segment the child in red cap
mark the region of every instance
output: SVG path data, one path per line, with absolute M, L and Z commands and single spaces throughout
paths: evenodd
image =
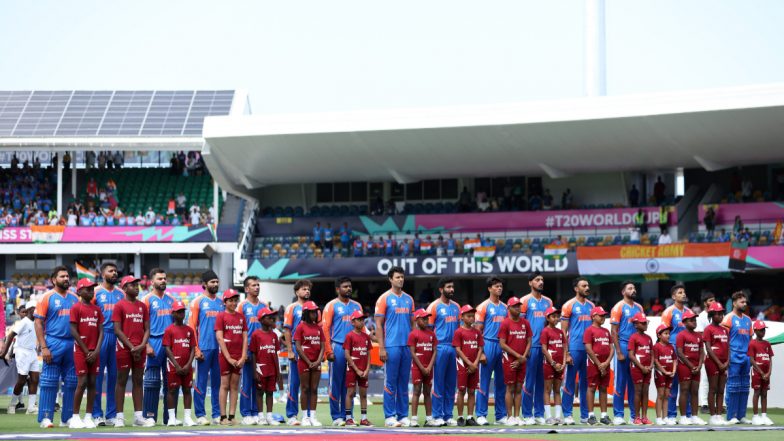
M 184 324 L 186 306 L 180 301 L 175 301 L 172 306 L 172 315 L 173 323 L 166 328 L 163 335 L 162 344 L 167 356 L 167 377 L 168 387 L 167 406 L 169 414 L 167 426 L 176 426 L 181 424 L 185 426 L 193 426 L 197 424 L 191 419 L 192 399 L 191 389 L 193 376 L 192 365 L 195 355 L 195 350 L 197 343 L 195 331 L 189 326 Z M 184 417 L 182 423 L 176 419 L 176 411 L 178 394 L 181 387 L 183 398 L 183 409 Z
M 516 297 L 511 297 L 507 303 L 508 316 L 501 322 L 498 335 L 499 345 L 503 352 L 502 359 L 502 366 L 504 373 L 504 381 L 506 385 L 505 402 L 509 414 L 506 421 L 507 426 L 522 425 L 523 421 L 520 417 L 520 413 L 522 398 L 522 386 L 525 380 L 527 363 L 530 352 L 533 333 L 530 324 L 527 319 L 521 316 L 521 301 Z
M 593 397 L 594 393 L 598 390 L 601 413 L 601 419 L 597 421 L 594 412 L 594 400 L 588 399 L 588 405 L 589 415 L 587 423 L 590 425 L 603 424 L 608 426 L 611 422 L 607 414 L 607 390 L 610 379 L 610 364 L 614 355 L 614 347 L 611 341 L 609 330 L 602 327 L 608 314 L 600 305 L 591 309 L 592 325 L 585 330 L 583 339 L 588 357 L 587 377 L 588 383 L 588 397 Z
M 219 400 L 221 418 L 220 425 L 236 425 L 235 417 L 236 407 L 239 394 L 239 384 L 242 368 L 247 358 L 247 348 L 248 344 L 246 319 L 243 313 L 237 311 L 237 306 L 239 302 L 239 293 L 233 289 L 227 289 L 223 295 L 223 301 L 225 305 L 225 310 L 218 313 L 214 326 L 218 346 L 220 350 L 219 363 L 221 374 L 221 380 Z M 226 402 L 229 398 L 229 407 L 227 415 Z
M 720 302 L 714 302 L 708 307 L 707 314 L 712 322 L 703 330 L 703 338 L 706 354 L 704 365 L 708 381 L 708 396 L 707 400 L 710 414 L 709 424 L 714 425 L 724 425 L 726 421 L 723 416 L 724 393 L 727 380 L 727 372 L 729 364 L 729 331 L 720 324 L 724 318 L 724 309 Z
M 280 424 L 272 415 L 276 384 L 278 390 L 283 390 L 283 380 L 279 370 L 278 352 L 281 348 L 280 340 L 273 330 L 277 313 L 263 306 L 259 311 L 257 317 L 262 327 L 253 332 L 250 342 L 249 351 L 250 362 L 253 367 L 254 377 L 257 391 L 256 395 L 257 407 L 259 411 L 256 420 L 258 425 L 270 425 L 275 426 Z M 266 404 L 267 414 L 262 413 L 263 404 Z
M 114 427 L 124 427 L 124 413 L 125 391 L 129 373 L 132 378 L 132 398 L 134 410 L 133 426 L 153 427 L 156 423 L 152 418 L 144 419 L 142 410 L 143 384 L 143 376 L 146 357 L 143 356 L 150 334 L 149 312 L 146 304 L 138 300 L 139 288 L 139 279 L 129 274 L 121 280 L 120 287 L 125 292 L 125 298 L 117 302 L 113 310 L 112 319 L 117 340 L 116 358 L 118 374 L 115 392 L 116 408 L 118 412 L 115 419 Z
M 679 394 L 679 408 L 681 416 L 677 424 L 686 425 L 703 425 L 708 424 L 694 413 L 692 417 L 687 417 L 687 398 L 690 397 L 691 409 L 698 409 L 699 402 L 698 398 L 700 374 L 704 360 L 704 351 L 702 339 L 702 335 L 696 332 L 696 314 L 687 308 L 682 314 L 682 323 L 686 330 L 679 333 L 676 339 L 676 353 L 680 362 L 678 366 Z
M 364 314 L 358 310 L 353 312 L 350 317 L 353 329 L 347 333 L 343 345 L 347 365 L 346 382 L 347 391 L 346 396 L 346 426 L 356 426 L 350 412 L 356 388 L 359 388 L 361 415 L 359 426 L 373 427 L 367 418 L 367 391 L 370 366 L 369 358 L 372 347 L 371 340 L 365 329 L 364 320 Z
M 634 403 L 636 416 L 631 424 L 638 425 L 649 425 L 653 423 L 647 418 L 648 404 L 648 394 L 653 368 L 653 358 L 652 356 L 653 344 L 651 337 L 646 334 L 648 323 L 648 319 L 642 312 L 638 312 L 632 319 L 636 332 L 629 337 L 628 348 L 628 355 L 631 363 L 630 368 L 630 377 L 635 388 Z
M 754 413 L 752 420 L 752 425 L 774 425 L 767 415 L 767 392 L 770 387 L 770 378 L 772 371 L 772 363 L 773 351 L 770 343 L 764 340 L 766 326 L 763 321 L 758 320 L 753 323 L 753 328 L 756 338 L 750 342 L 748 353 L 752 366 L 752 375 L 751 384 L 754 391 L 753 396 L 753 409 Z M 761 415 L 757 412 L 761 406 Z
M 677 370 L 678 363 L 674 348 L 670 342 L 670 333 L 671 327 L 665 324 L 660 324 L 656 330 L 658 341 L 653 347 L 653 359 L 655 372 L 655 376 L 654 380 L 657 391 L 656 406 L 656 425 L 664 425 L 668 424 L 667 409 L 671 385 Z
M 413 313 L 417 327 L 410 332 L 407 341 L 412 359 L 411 376 L 413 387 L 413 394 L 411 404 L 411 418 L 410 427 L 418 427 L 418 407 L 420 394 L 424 394 L 424 399 L 426 414 L 425 426 L 432 426 L 434 421 L 432 416 L 431 395 L 434 362 L 436 358 L 436 347 L 438 343 L 435 334 L 428 326 L 428 319 L 431 315 L 423 309 L 418 309 Z
M 97 283 L 84 277 L 77 282 L 77 294 L 81 300 L 70 309 L 70 328 L 74 341 L 74 366 L 78 381 L 74 397 L 73 417 L 69 422 L 69 428 L 96 428 L 91 413 L 95 396 L 96 377 L 100 368 L 99 356 L 101 343 L 103 339 L 103 315 L 100 308 L 93 303 L 94 289 Z M 83 422 L 79 417 L 82 397 L 86 387 L 87 392 L 86 413 Z
M 475 316 L 475 309 L 468 304 L 460 308 L 462 324 L 455 332 L 452 343 L 455 348 L 457 363 L 457 380 L 458 394 L 457 398 L 458 426 L 474 426 L 478 425 L 474 417 L 475 393 L 479 383 L 479 371 L 478 367 L 483 352 L 484 340 L 481 332 L 473 327 Z M 468 415 L 467 419 L 462 418 L 465 405 L 465 396 L 467 392 L 467 399 Z
M 542 331 L 540 338 L 540 342 L 543 349 L 543 362 L 544 392 L 545 399 L 547 403 L 553 403 L 550 413 L 551 417 L 546 420 L 546 425 L 554 425 L 563 424 L 560 389 L 566 365 L 564 341 L 565 337 L 563 331 L 557 326 L 560 321 L 560 311 L 554 307 L 550 307 L 545 312 L 545 317 L 547 321 L 547 325 Z
M 300 378 L 300 395 L 301 407 L 305 414 L 302 421 L 302 425 L 319 427 L 323 425 L 316 419 L 316 411 L 319 381 L 321 376 L 321 365 L 324 360 L 325 338 L 322 327 L 318 325 L 319 307 L 312 301 L 307 301 L 302 305 L 303 312 L 302 321 L 297 328 L 293 337 L 299 357 L 297 364 Z

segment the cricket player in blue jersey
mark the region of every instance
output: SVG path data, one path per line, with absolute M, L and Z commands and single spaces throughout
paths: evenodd
M 69 291 L 69 269 L 64 266 L 57 266 L 52 270 L 51 279 L 53 289 L 45 293 L 38 303 L 34 314 L 36 335 L 43 360 L 43 368 L 40 377 L 40 397 L 38 419 L 41 428 L 52 428 L 55 408 L 55 402 L 61 380 L 64 384 L 61 411 L 61 425 L 67 425 L 73 414 L 73 403 L 77 380 L 73 358 L 74 344 L 70 326 L 70 308 L 79 301 L 76 295 Z
M 566 376 L 562 388 L 562 405 L 565 425 L 574 425 L 573 410 L 574 395 L 576 391 L 576 375 L 579 375 L 580 422 L 586 423 L 588 418 L 587 389 L 587 355 L 583 341 L 584 331 L 593 324 L 590 313 L 595 304 L 587 299 L 590 293 L 590 288 L 588 280 L 582 277 L 577 277 L 573 282 L 575 297 L 563 304 L 561 318 L 562 322 L 561 327 L 565 334 L 567 345 L 565 349 L 565 360 L 571 358 L 571 363 L 567 363 Z
M 724 317 L 721 325 L 729 330 L 729 343 L 730 355 L 725 397 L 727 408 L 727 424 L 748 424 L 752 422 L 746 418 L 747 406 L 751 378 L 750 374 L 751 364 L 748 354 L 749 345 L 753 334 L 751 318 L 745 314 L 748 299 L 745 293 L 741 291 L 732 294 L 732 311 Z
M 405 274 L 403 268 L 395 266 L 388 271 L 388 277 L 391 286 L 389 290 L 382 294 L 377 301 L 375 308 L 376 332 L 379 346 L 379 357 L 385 365 L 385 381 L 383 401 L 383 405 L 386 427 L 407 427 L 411 425 L 408 415 L 409 409 L 408 390 L 411 368 L 411 356 L 407 341 L 413 325 L 414 302 L 412 297 L 403 291 Z
M 687 310 L 686 304 L 688 300 L 684 285 L 680 284 L 675 284 L 670 291 L 674 303 L 662 313 L 661 323 L 671 328 L 670 337 L 670 344 L 675 347 L 678 334 L 685 330 L 682 320 L 683 313 Z M 676 421 L 679 388 L 679 380 L 677 374 L 672 380 L 667 412 L 667 421 L 668 425 L 674 425 Z M 687 399 L 687 416 L 692 417 L 691 401 Z
M 144 376 L 143 409 L 145 418 L 150 418 L 157 422 L 158 410 L 161 393 L 161 388 L 163 385 L 163 396 L 167 397 L 168 392 L 167 371 L 167 357 L 163 344 L 163 335 L 167 327 L 173 323 L 171 312 L 175 298 L 166 293 L 167 281 L 166 272 L 161 268 L 153 268 L 149 275 L 152 289 L 142 300 L 148 308 L 150 320 L 150 336 L 146 347 L 147 358 Z M 167 400 L 164 398 L 163 423 L 168 424 L 168 417 Z
M 92 415 L 97 426 L 105 426 L 107 420 L 112 424 L 117 412 L 115 401 L 115 389 L 117 378 L 116 347 L 117 339 L 114 329 L 113 316 L 113 310 L 116 303 L 125 297 L 124 293 L 116 286 L 120 278 L 115 264 L 108 262 L 103 264 L 100 269 L 103 281 L 95 290 L 94 303 L 100 308 L 104 318 L 103 329 L 104 338 L 100 347 L 100 366 L 98 375 L 96 379 L 96 395 L 93 406 Z M 104 375 L 106 371 L 106 413 L 104 414 L 101 404 Z
M 553 306 L 552 300 L 543 294 L 544 286 L 543 276 L 537 271 L 528 276 L 531 291 L 525 296 L 521 298 L 521 315 L 529 321 L 532 331 L 532 345 L 528 361 L 524 387 L 523 388 L 522 413 L 525 425 L 538 424 L 544 424 L 546 418 L 550 418 L 550 407 L 544 408 L 544 386 L 543 357 L 540 340 L 541 332 L 547 324 L 545 313 L 547 309 Z
M 254 364 L 246 362 L 243 366 L 242 375 L 242 383 L 240 391 L 240 398 L 239 402 L 243 425 L 253 425 L 258 423 L 259 419 L 263 417 L 262 412 L 257 408 L 256 393 L 257 389 L 254 380 Z M 249 342 L 252 335 L 255 331 L 261 328 L 261 324 L 258 318 L 258 312 L 267 307 L 267 305 L 259 300 L 260 288 L 260 279 L 255 276 L 247 276 L 243 283 L 245 294 L 245 299 L 239 303 L 237 310 L 241 312 L 245 317 L 248 329 L 247 333 Z
M 503 289 L 503 281 L 496 276 L 491 276 L 486 279 L 486 284 L 489 295 L 488 299 L 477 306 L 474 326 L 483 333 L 485 363 L 480 365 L 480 385 L 476 402 L 477 425 L 485 426 L 489 424 L 487 419 L 491 377 L 494 377 L 495 419 L 495 424 L 505 424 L 507 420 L 507 411 L 505 402 L 506 386 L 504 379 L 502 360 L 503 353 L 498 340 L 500 325 L 507 316 L 507 305 L 500 300 Z
M 455 349 L 452 345 L 454 334 L 459 325 L 460 305 L 452 300 L 455 291 L 454 282 L 451 278 L 441 278 L 438 282 L 439 297 L 428 306 L 427 311 L 430 315 L 428 320 L 435 333 L 438 343 L 433 371 L 439 373 L 433 377 L 432 408 L 434 421 L 432 425 L 443 426 L 457 426 L 457 421 L 453 417 L 453 412 L 457 381 L 457 370 Z
M 332 300 L 324 307 L 322 324 L 325 337 L 330 343 L 332 347 L 332 353 L 329 357 L 329 393 L 330 412 L 334 426 L 344 426 L 346 417 L 351 414 L 351 409 L 346 409 L 346 401 L 345 397 L 346 391 L 345 379 L 347 370 L 345 354 L 343 347 L 346 334 L 352 330 L 351 315 L 356 311 L 363 312 L 360 304 L 350 298 L 353 290 L 351 278 L 341 277 L 335 280 L 337 298 Z
M 622 300 L 613 307 L 610 314 L 611 322 L 611 336 L 615 349 L 614 370 L 615 380 L 613 402 L 614 417 L 613 424 L 618 425 L 626 424 L 624 417 L 624 397 L 627 396 L 630 404 L 630 420 L 634 420 L 636 413 L 634 407 L 634 384 L 631 378 L 630 363 L 628 356 L 628 345 L 630 337 L 637 332 L 631 319 L 638 313 L 644 313 L 642 306 L 635 301 L 637 292 L 634 283 L 630 281 L 623 281 L 621 285 Z
M 199 425 L 209 425 L 211 421 L 207 418 L 205 405 L 207 382 L 209 376 L 211 392 L 211 406 L 212 423 L 220 425 L 219 393 L 221 376 L 218 357 L 220 356 L 214 329 L 217 314 L 225 309 L 222 299 L 217 296 L 219 288 L 219 278 L 211 269 L 202 274 L 202 282 L 205 292 L 200 295 L 190 302 L 190 309 L 189 326 L 196 331 L 197 339 L 196 357 L 197 363 L 197 378 L 194 387 L 195 394 L 194 399 L 195 414 Z

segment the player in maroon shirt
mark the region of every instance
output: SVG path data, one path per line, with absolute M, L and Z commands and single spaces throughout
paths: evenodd
M 756 320 L 753 324 L 753 328 L 756 338 L 750 342 L 748 352 L 752 366 L 752 379 L 751 384 L 754 391 L 753 398 L 753 407 L 754 415 L 752 418 L 752 425 L 774 425 L 767 415 L 767 392 L 770 387 L 770 378 L 772 371 L 772 362 L 773 352 L 771 344 L 764 339 L 767 327 L 764 322 L 760 320 Z M 758 404 L 761 404 L 761 416 L 758 412 Z
M 410 350 L 412 360 L 411 375 L 413 387 L 413 394 L 411 404 L 411 427 L 418 427 L 418 407 L 420 394 L 424 394 L 424 399 L 426 414 L 425 426 L 433 426 L 431 395 L 433 372 L 432 372 L 436 357 L 436 347 L 438 343 L 435 334 L 428 326 L 428 319 L 431 315 L 423 309 L 418 309 L 413 313 L 417 327 L 410 332 L 407 342 Z
M 120 287 L 125 292 L 125 298 L 117 302 L 113 310 L 112 318 L 117 339 L 116 354 L 118 374 L 115 392 L 115 401 L 118 412 L 115 421 L 114 427 L 124 427 L 124 406 L 126 385 L 130 372 L 132 379 L 132 398 L 134 410 L 134 426 L 152 427 L 156 424 L 152 418 L 146 419 L 142 416 L 143 377 L 145 360 L 144 352 L 150 335 L 150 328 L 149 313 L 146 305 L 137 299 L 139 291 L 139 279 L 129 274 L 121 280 Z
M 372 347 L 370 336 L 365 331 L 364 314 L 358 310 L 352 313 L 350 317 L 353 330 L 347 333 L 343 346 L 347 365 L 346 382 L 347 391 L 346 396 L 346 426 L 356 425 L 350 413 L 356 387 L 358 386 L 360 394 L 361 415 L 360 426 L 373 427 L 367 418 L 367 391 L 370 366 L 369 358 Z
M 669 340 L 671 327 L 661 323 L 656 330 L 658 341 L 653 347 L 653 359 L 655 372 L 655 376 L 654 380 L 657 391 L 656 404 L 656 425 L 667 425 L 667 409 L 671 385 L 677 370 L 677 358 L 675 355 L 675 351 Z
M 479 384 L 479 364 L 483 354 L 484 339 L 481 332 L 473 327 L 475 319 L 475 309 L 469 305 L 463 305 L 460 310 L 462 324 L 455 332 L 452 343 L 455 348 L 457 364 L 457 382 L 458 394 L 457 398 L 458 426 L 478 426 L 474 416 L 475 392 Z M 467 399 L 468 415 L 467 419 L 463 418 L 466 391 L 468 395 Z
M 551 425 L 563 424 L 560 390 L 566 364 L 565 357 L 565 337 L 563 331 L 557 327 L 560 321 L 560 310 L 551 306 L 545 312 L 547 323 L 541 333 L 540 340 L 543 350 L 543 361 L 544 393 L 545 399 L 548 403 L 552 402 L 553 406 L 545 407 L 546 424 Z
M 637 332 L 630 336 L 628 344 L 628 355 L 631 363 L 630 374 L 635 390 L 635 397 L 633 405 L 635 406 L 636 416 L 632 423 L 635 425 L 649 425 L 653 423 L 647 418 L 648 404 L 648 394 L 653 368 L 653 358 L 652 356 L 653 344 L 651 337 L 646 334 L 648 323 L 648 319 L 641 311 L 631 318 Z
M 504 373 L 504 381 L 506 385 L 505 402 L 508 414 L 506 426 L 522 425 L 523 420 L 520 416 L 522 396 L 522 387 L 526 374 L 527 361 L 529 357 L 533 333 L 530 324 L 527 319 L 521 316 L 521 303 L 519 298 L 512 296 L 507 303 L 508 317 L 501 322 L 498 335 L 499 345 L 503 352 L 502 357 L 502 366 Z
M 698 408 L 698 398 L 700 373 L 704 360 L 704 351 L 701 334 L 695 332 L 696 326 L 696 315 L 690 309 L 686 309 L 682 316 L 682 323 L 685 329 L 679 333 L 676 339 L 676 352 L 680 362 L 678 366 L 679 394 L 679 407 L 681 416 L 677 424 L 688 425 L 703 425 L 708 424 L 695 413 Z M 687 397 L 690 397 L 691 409 L 695 409 L 693 416 L 687 418 Z
M 301 407 L 305 414 L 302 422 L 302 426 L 323 426 L 316 418 L 317 395 L 321 372 L 321 365 L 324 360 L 325 344 L 325 337 L 322 327 L 318 325 L 319 313 L 319 308 L 313 301 L 306 301 L 302 307 L 302 321 L 297 328 L 293 338 L 299 358 L 297 364 L 300 377 L 300 395 Z
M 219 400 L 221 415 L 220 425 L 233 425 L 237 422 L 234 419 L 239 392 L 239 384 L 242 368 L 247 358 L 247 348 L 248 344 L 246 319 L 244 315 L 236 310 L 239 300 L 239 293 L 233 289 L 227 289 L 223 294 L 223 299 L 225 306 L 225 310 L 218 313 L 214 327 L 217 341 L 220 351 L 219 362 L 221 373 L 221 380 Z M 229 399 L 228 417 L 227 418 L 226 399 Z
M 70 311 L 70 328 L 74 341 L 74 363 L 78 382 L 74 397 L 74 411 L 73 418 L 69 422 L 69 428 L 96 428 L 91 413 L 95 396 L 96 377 L 98 373 L 100 365 L 99 359 L 101 343 L 103 339 L 103 315 L 100 308 L 92 303 L 96 283 L 89 279 L 83 278 L 78 281 L 76 289 L 81 301 L 73 306 Z M 86 413 L 83 422 L 79 419 L 80 405 L 86 387 L 87 392 Z
M 729 334 L 727 329 L 720 325 L 724 318 L 724 309 L 720 302 L 712 302 L 708 308 L 707 313 L 712 322 L 703 330 L 703 338 L 706 354 L 704 366 L 708 382 L 708 396 L 707 401 L 711 417 L 709 421 L 710 425 L 724 425 L 725 421 L 723 415 L 724 392 L 727 380 L 727 371 L 729 364 Z
M 254 378 L 257 390 L 256 399 L 259 412 L 256 419 L 258 425 L 279 425 L 278 421 L 273 417 L 272 411 L 276 386 L 278 390 L 283 390 L 283 380 L 279 370 L 279 364 L 278 353 L 281 347 L 280 340 L 273 330 L 277 313 L 264 306 L 258 312 L 257 317 L 261 327 L 252 334 L 249 349 L 250 362 L 254 367 Z M 266 417 L 263 411 L 263 401 L 266 394 L 265 401 L 267 410 Z
M 614 355 L 614 347 L 611 341 L 609 330 L 602 327 L 608 314 L 600 305 L 591 309 L 592 325 L 585 330 L 583 339 L 588 357 L 587 367 L 588 397 L 593 397 L 598 388 L 601 413 L 601 419 L 597 422 L 594 412 L 594 400 L 588 399 L 588 405 L 589 415 L 587 423 L 594 426 L 599 422 L 608 426 L 611 422 L 607 414 L 607 390 L 610 378 L 610 364 Z
M 192 365 L 195 355 L 195 349 L 197 345 L 196 332 L 191 327 L 184 324 L 186 306 L 180 301 L 175 301 L 171 307 L 173 323 L 165 329 L 162 341 L 167 357 L 167 375 L 168 387 L 167 406 L 169 414 L 167 425 L 172 426 L 182 425 L 187 426 L 193 426 L 197 424 L 191 419 L 192 399 L 191 389 L 193 376 Z M 177 399 L 180 387 L 182 388 L 183 398 L 184 418 L 182 422 L 176 419 Z

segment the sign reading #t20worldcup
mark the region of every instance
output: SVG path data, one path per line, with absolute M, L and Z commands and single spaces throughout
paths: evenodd
M 214 230 L 208 226 L 157 226 L 87 227 L 43 226 L 33 226 L 31 227 L 7 227 L 0 229 L 0 243 L 107 243 L 174 242 L 212 242 L 216 240 Z

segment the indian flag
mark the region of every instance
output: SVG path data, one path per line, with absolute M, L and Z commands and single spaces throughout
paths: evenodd
M 483 261 L 487 262 L 492 260 L 494 258 L 495 250 L 495 246 L 480 247 L 474 247 L 474 258 L 479 261 Z
M 568 251 L 568 245 L 562 244 L 549 244 L 544 246 L 544 257 L 553 260 L 557 260 L 565 257 Z
M 473 239 L 466 239 L 464 243 L 464 248 L 467 249 L 473 249 L 479 247 L 483 246 L 482 245 L 481 239 L 475 238 Z
M 711 273 L 727 273 L 729 270 L 731 243 L 678 243 L 669 245 L 653 246 L 638 246 L 634 245 L 624 246 L 577 247 L 577 256 L 578 270 L 581 275 L 625 275 L 658 274 Z
M 76 261 L 75 266 L 76 270 L 78 279 L 87 278 L 94 281 L 98 275 L 96 273 L 90 270 L 86 267 L 77 262 Z
M 421 242 L 420 245 L 420 250 L 423 252 L 428 252 L 431 250 L 432 246 L 430 242 Z

